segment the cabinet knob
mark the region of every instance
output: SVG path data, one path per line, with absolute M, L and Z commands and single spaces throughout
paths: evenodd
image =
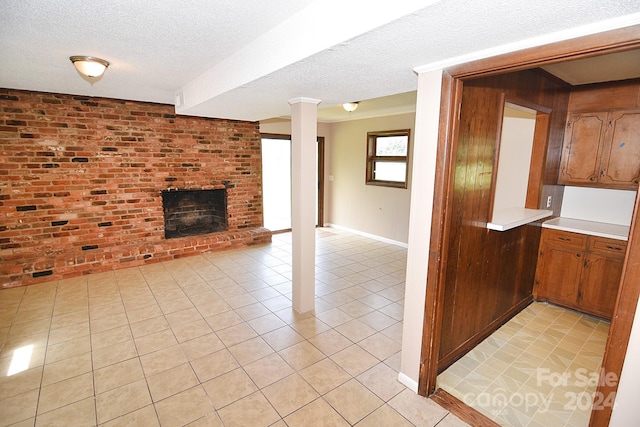
M 590 181 L 594 181 L 595 179 L 595 177 L 594 176 L 590 176 L 589 179 Z
M 579 254 L 578 252 L 576 255 L 577 258 L 580 258 L 581 256 L 580 252 Z

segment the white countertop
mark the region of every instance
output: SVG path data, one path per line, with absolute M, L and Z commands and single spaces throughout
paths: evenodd
M 630 227 L 621 225 L 598 222 L 562 217 L 559 217 L 546 221 L 542 225 L 542 227 L 555 229 L 583 234 L 593 235 L 608 238 L 627 241 Z
M 545 218 L 549 217 L 553 215 L 553 211 L 549 210 L 533 209 L 514 207 L 512 208 L 501 209 L 498 211 L 494 212 L 491 222 L 487 223 L 487 228 L 493 230 L 500 231 L 504 231 L 523 225 Z

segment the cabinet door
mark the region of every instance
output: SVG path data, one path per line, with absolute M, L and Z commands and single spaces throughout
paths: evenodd
M 637 189 L 640 178 L 640 110 L 613 111 L 606 129 L 601 164 L 601 183 L 618 188 L 629 189 Z
M 541 244 L 540 260 L 536 274 L 536 298 L 542 300 L 546 300 L 563 305 L 567 305 L 575 308 L 577 304 L 580 277 L 583 264 L 583 256 L 584 252 L 580 249 L 569 246 L 546 243 Z
M 600 172 L 600 160 L 602 149 L 602 143 L 607 121 L 607 112 L 594 112 L 592 113 L 575 113 L 570 115 L 564 138 L 560 172 L 558 182 L 562 184 L 578 184 L 587 185 L 596 183 Z
M 579 310 L 608 319 L 611 319 L 614 309 L 618 291 L 623 265 L 624 256 L 607 256 L 596 253 L 587 253 L 585 257 L 586 261 L 582 276 L 578 299 Z

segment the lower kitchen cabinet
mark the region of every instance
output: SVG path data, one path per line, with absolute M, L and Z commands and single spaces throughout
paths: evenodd
M 534 290 L 534 297 L 538 300 L 547 301 L 611 320 L 616 300 L 626 248 L 626 241 L 543 228 L 541 238 Z

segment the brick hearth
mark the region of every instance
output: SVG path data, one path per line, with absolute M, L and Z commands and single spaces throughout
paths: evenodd
M 262 226 L 261 156 L 258 123 L 175 115 L 173 106 L 111 99 L 0 89 L 0 286 L 7 287 L 172 259 L 206 252 L 271 241 L 271 233 Z M 218 189 L 227 188 L 228 231 L 166 240 L 164 236 L 163 210 L 161 192 L 165 190 Z

